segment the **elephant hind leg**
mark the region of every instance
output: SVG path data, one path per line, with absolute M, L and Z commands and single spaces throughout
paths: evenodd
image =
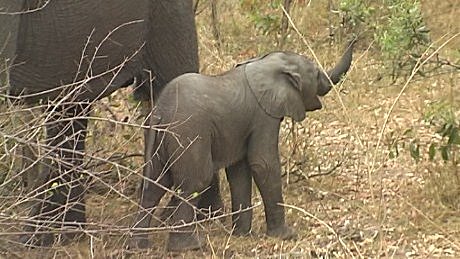
M 196 144 L 195 150 L 192 149 L 183 155 L 181 162 L 173 167 L 176 169 L 173 174 L 174 179 L 174 183 L 177 189 L 174 199 L 177 199 L 179 204 L 175 212 L 172 216 L 172 221 L 175 225 L 170 233 L 167 248 L 168 251 L 184 251 L 198 249 L 202 247 L 202 243 L 198 237 L 196 227 L 192 222 L 196 219 L 196 215 L 195 210 L 198 206 L 201 192 L 211 185 L 213 180 L 214 168 L 210 151 L 208 154 L 201 152 L 203 156 L 195 156 L 197 151 L 207 150 Z M 182 172 L 185 168 L 188 172 Z
M 134 227 L 138 233 L 135 233 L 130 242 L 129 248 L 136 248 L 145 249 L 149 247 L 150 243 L 148 239 L 148 232 L 141 230 L 149 228 L 155 208 L 165 193 L 167 189 L 171 188 L 172 182 L 169 171 L 161 175 L 162 167 L 158 160 L 148 163 L 144 168 L 144 178 L 141 185 L 140 192 L 140 207 L 135 220 Z M 158 177 L 154 177 L 155 174 Z
M 211 184 L 205 192 L 201 194 L 199 198 L 198 207 L 201 213 L 198 214 L 198 220 L 201 220 L 208 216 L 210 217 L 219 216 L 223 215 L 223 210 L 224 208 L 220 192 L 219 176 L 217 171 L 214 172 Z
M 197 206 L 199 212 L 197 215 L 197 220 L 203 220 L 209 217 L 217 217 L 223 215 L 224 206 L 221 198 L 220 191 L 219 177 L 216 171 L 213 176 L 211 185 L 199 196 L 199 200 Z M 162 224 L 163 223 L 170 221 L 178 206 L 180 200 L 173 196 L 170 200 L 167 206 L 163 211 L 160 218 Z
M 202 243 L 199 239 L 194 226 L 190 224 L 193 220 L 195 215 L 194 210 L 198 203 L 197 198 L 191 198 L 194 192 L 185 191 L 180 194 L 181 198 L 177 197 L 172 197 L 178 205 L 175 212 L 172 216 L 172 220 L 175 224 L 172 231 L 170 232 L 169 237 L 167 244 L 167 251 L 175 251 L 177 252 L 198 249 L 202 247 Z

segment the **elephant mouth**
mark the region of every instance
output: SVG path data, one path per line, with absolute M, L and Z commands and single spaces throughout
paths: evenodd
M 323 107 L 320 98 L 318 96 L 314 96 L 316 97 L 310 99 L 305 102 L 305 110 L 308 111 L 313 111 L 321 109 Z

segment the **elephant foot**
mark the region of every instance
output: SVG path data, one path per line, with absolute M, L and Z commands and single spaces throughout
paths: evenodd
M 147 249 L 151 247 L 151 243 L 147 235 L 140 235 L 139 236 L 135 236 L 130 239 L 128 247 L 129 250 L 142 249 Z
M 197 215 L 197 220 L 202 220 L 208 218 L 217 217 L 223 215 L 224 207 L 222 199 L 220 194 L 219 187 L 219 179 L 216 173 L 213 178 L 212 183 L 209 188 L 203 193 L 199 199 L 197 207 L 201 211 Z
M 210 218 L 220 217 L 220 216 L 224 215 L 223 210 L 223 204 L 219 204 L 218 206 L 214 206 L 209 208 L 200 208 L 200 212 L 198 213 L 197 214 L 197 220 L 202 220 Z
M 267 230 L 267 235 L 273 237 L 278 238 L 284 240 L 295 239 L 297 236 L 296 231 L 289 227 L 285 225 L 282 226 L 277 228 Z
M 233 229 L 232 235 L 239 236 L 249 236 L 251 232 L 251 228 L 250 227 L 248 228 L 240 228 L 235 226 L 234 231 Z
M 49 233 L 45 234 L 24 234 L 20 236 L 18 241 L 25 246 L 29 248 L 44 247 L 48 247 L 52 246 L 55 242 L 54 235 Z
M 252 210 L 244 212 L 238 214 L 234 214 L 232 217 L 233 223 L 233 234 L 237 236 L 247 236 L 251 233 L 252 225 Z
M 63 246 L 69 244 L 69 243 L 81 238 L 83 235 L 83 233 L 73 233 L 57 234 L 57 235 L 49 233 L 37 233 L 33 234 L 24 234 L 20 236 L 18 241 L 28 248 L 49 247 L 55 245 L 59 245 Z
M 42 200 L 33 203 L 29 216 L 30 220 L 24 228 L 23 235 L 19 237 L 19 242 L 30 248 L 39 247 L 49 247 L 55 245 L 65 245 L 82 237 L 84 232 L 82 230 L 85 226 L 86 221 L 85 212 L 86 207 L 83 197 L 84 192 L 82 184 L 67 190 L 65 186 L 56 190 L 46 190 L 47 195 L 50 191 L 52 196 L 46 197 L 44 193 L 37 197 Z
M 199 249 L 202 247 L 202 243 L 195 233 L 187 232 L 183 233 L 170 233 L 169 238 L 167 244 L 167 251 L 172 252 L 180 252 Z
M 200 213 L 197 213 L 197 220 L 203 220 L 208 218 L 212 218 L 222 216 L 224 213 L 224 206 L 220 196 L 217 197 L 210 200 L 199 201 L 198 206 Z
M 29 222 L 27 226 L 24 229 L 24 234 L 20 236 L 18 241 L 28 248 L 42 247 L 49 247 L 55 245 L 66 245 L 83 237 L 84 231 L 83 233 L 84 224 L 86 220 L 84 212 L 71 210 L 64 215 L 66 221 L 61 223 L 38 224 L 35 222 Z M 42 221 L 52 221 L 48 218 L 54 214 L 45 216 L 38 219 Z M 37 214 L 35 211 L 33 214 Z M 57 233 L 51 233 L 52 231 Z M 56 220 L 57 221 L 63 218 Z M 62 233 L 58 232 L 62 231 Z
M 199 203 L 198 206 L 199 211 L 196 216 L 197 216 L 197 220 L 204 220 L 210 218 L 219 217 L 223 215 L 224 215 L 224 207 L 222 202 L 219 198 L 215 203 L 211 204 L 208 203 L 204 204 Z M 178 205 L 169 205 L 160 215 L 160 224 L 164 224 L 168 225 L 168 222 L 172 217 L 176 211 L 176 206 Z M 224 221 L 224 218 L 220 219 Z

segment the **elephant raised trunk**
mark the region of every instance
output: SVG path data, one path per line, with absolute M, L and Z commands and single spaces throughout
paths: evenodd
M 318 87 L 318 95 L 323 96 L 327 94 L 332 88 L 331 81 L 333 85 L 338 83 L 343 75 L 347 73 L 351 65 L 354 42 L 355 44 L 356 40 L 354 39 L 349 42 L 347 49 L 340 60 L 335 67 L 328 71 L 327 72 L 327 76 L 323 73 L 320 74 L 320 83 Z M 330 82 L 327 77 L 331 78 Z

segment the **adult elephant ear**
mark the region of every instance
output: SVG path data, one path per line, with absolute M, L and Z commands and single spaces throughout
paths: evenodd
M 269 115 L 276 118 L 282 118 L 286 116 L 290 117 L 296 121 L 302 121 L 305 117 L 305 107 L 301 97 L 300 88 L 301 90 L 301 78 L 298 72 L 298 65 L 288 61 L 287 54 L 280 52 L 276 52 L 270 54 L 265 57 L 245 65 L 245 73 L 250 89 L 254 95 L 262 109 Z

